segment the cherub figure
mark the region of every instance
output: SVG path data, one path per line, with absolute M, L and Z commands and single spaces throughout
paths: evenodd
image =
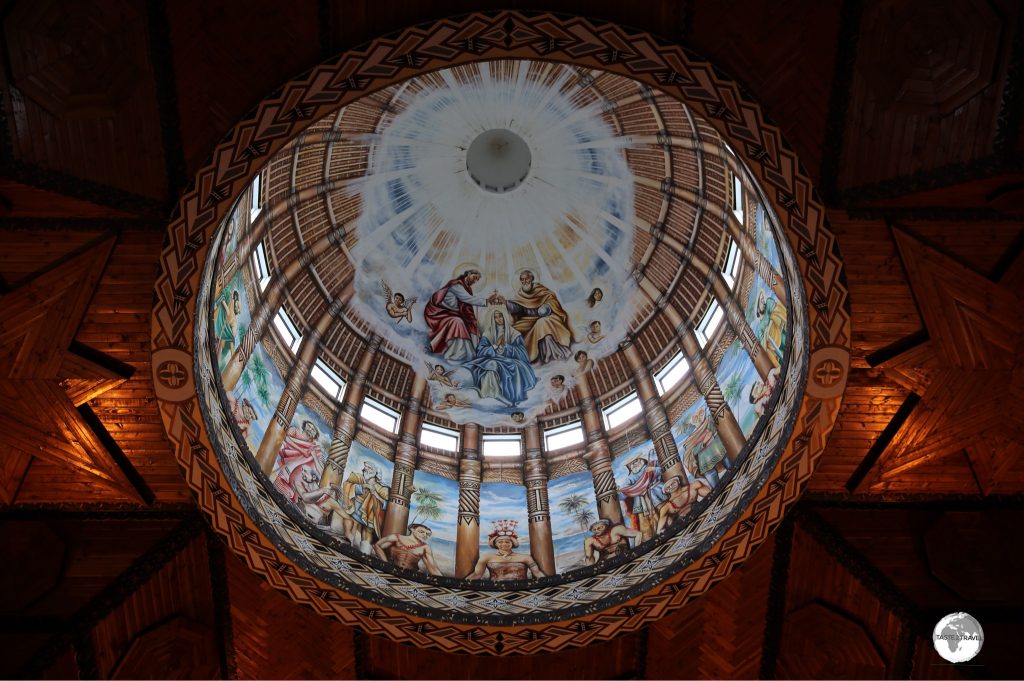
M 442 364 L 433 364 L 426 362 L 428 372 L 427 380 L 437 382 L 447 387 L 456 389 L 460 387 L 460 383 L 452 379 L 451 377 L 455 370 L 453 369 L 446 372 Z
M 440 411 L 444 411 L 449 409 L 471 407 L 470 403 L 457 397 L 451 393 L 444 394 L 443 400 L 434 405 L 434 409 Z
M 412 321 L 412 310 L 418 299 L 416 296 L 407 301 L 402 293 L 394 292 L 383 279 L 379 282 L 386 300 L 385 309 L 390 317 L 397 320 L 399 324 L 403 319 L 411 323 Z

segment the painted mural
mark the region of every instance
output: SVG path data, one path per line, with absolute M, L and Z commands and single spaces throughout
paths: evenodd
M 756 244 L 758 249 L 761 254 L 766 256 L 776 270 L 781 269 L 781 264 L 779 252 L 774 238 L 769 230 L 766 211 L 763 205 L 759 203 L 756 206 L 755 218 L 756 232 Z
M 787 309 L 774 292 L 759 275 L 755 275 L 745 309 L 745 315 L 748 322 L 768 356 L 776 370 L 780 367 L 784 356 L 788 341 L 787 334 Z M 762 403 L 766 403 L 778 377 L 778 371 L 768 376 L 765 382 L 767 389 L 758 399 Z
M 713 488 L 717 487 L 721 477 L 727 470 L 728 462 L 725 449 L 705 401 L 700 397 L 673 422 L 672 431 L 685 471 L 691 480 L 702 478 Z
M 748 354 L 742 346 L 739 340 L 735 340 L 726 350 L 716 370 L 716 378 L 725 399 L 745 436 L 749 436 L 753 431 L 757 421 L 763 411 L 759 409 L 753 397 L 754 393 L 761 394 L 758 384 L 763 385 L 756 369 Z
M 549 482 L 548 490 L 556 569 L 560 573 L 587 565 L 583 545 L 591 535 L 590 528 L 598 519 L 598 514 L 592 478 L 590 472 L 578 472 Z
M 382 537 L 383 522 L 388 500 L 394 464 L 354 439 L 350 449 L 338 496 L 340 504 L 345 513 L 342 517 L 343 533 L 353 547 L 367 554 L 375 553 L 374 546 Z
M 214 341 L 219 369 L 223 369 L 231 355 L 243 338 L 251 320 L 249 303 L 241 272 L 237 272 L 223 287 L 214 303 L 213 321 Z
M 471 580 L 481 579 L 496 581 L 518 580 L 545 576 L 530 554 L 528 519 L 525 500 L 525 486 L 505 483 L 483 482 L 480 489 L 480 516 L 481 536 L 480 557 L 472 573 L 467 578 Z
M 657 531 L 658 506 L 666 499 L 662 491 L 662 471 L 651 442 L 647 441 L 630 449 L 613 460 L 613 472 L 619 492 L 619 497 L 625 526 L 631 529 L 635 534 L 630 537 L 634 544 L 653 538 Z
M 257 344 L 247 363 L 239 381 L 234 389 L 228 393 L 229 409 L 250 451 L 254 453 L 258 450 L 264 434 L 276 408 L 279 399 L 284 390 L 284 381 L 276 367 L 260 344 Z
M 407 536 L 415 536 L 418 526 L 426 527 L 426 532 L 419 531 L 426 538 L 417 538 L 416 544 L 426 544 L 425 556 L 429 553 L 429 560 L 419 560 L 418 565 L 411 568 L 423 570 L 435 575 L 455 576 L 456 528 L 459 493 L 458 482 L 423 471 L 417 470 L 414 477 L 414 489 L 411 498 Z M 392 562 L 398 564 L 404 559 L 408 562 L 404 547 L 400 547 L 397 557 L 393 551 L 386 556 Z M 377 546 L 381 547 L 385 542 L 379 542 Z
M 631 322 L 635 284 L 630 276 L 633 233 L 633 181 L 619 138 L 603 118 L 599 99 L 582 93 L 575 70 L 564 66 L 523 61 L 485 63 L 442 71 L 421 88 L 391 92 L 403 104 L 386 129 L 366 138 L 371 147 L 370 168 L 358 186 L 363 206 L 373 206 L 357 220 L 358 241 L 352 250 L 356 266 L 354 306 L 360 315 L 413 359 L 412 366 L 429 378 L 431 406 L 456 422 L 513 426 L 542 411 L 555 392 L 571 387 L 573 374 L 614 351 Z M 492 129 L 510 130 L 527 142 L 531 155 L 528 175 L 513 191 L 498 194 L 481 188 L 468 177 L 464 151 L 479 134 Z M 539 82 L 521 75 L 530 70 L 552 71 Z

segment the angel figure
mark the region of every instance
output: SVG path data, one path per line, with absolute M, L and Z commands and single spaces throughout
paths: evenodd
M 457 397 L 453 393 L 448 393 L 443 396 L 443 400 L 434 405 L 434 409 L 438 411 L 444 411 L 449 409 L 470 407 L 472 405 L 469 402 Z
M 407 301 L 402 293 L 394 292 L 382 278 L 380 283 L 386 302 L 385 308 L 389 316 L 394 319 L 399 323 L 404 319 L 411 323 L 412 321 L 412 310 L 418 299 L 416 296 Z
M 449 388 L 460 388 L 460 383 L 452 379 L 451 377 L 455 370 L 453 369 L 446 372 L 442 364 L 433 364 L 425 362 L 428 372 L 427 380 L 437 382 Z

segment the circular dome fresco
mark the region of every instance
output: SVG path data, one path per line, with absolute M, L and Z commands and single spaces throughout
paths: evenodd
M 610 25 L 544 15 L 497 11 L 410 30 L 318 67 L 268 99 L 222 143 L 185 198 L 170 232 L 153 318 L 154 377 L 167 431 L 192 487 L 218 530 L 255 571 L 297 600 L 372 633 L 449 650 L 496 654 L 553 650 L 608 638 L 667 614 L 729 573 L 765 538 L 803 488 L 833 424 L 849 366 L 849 320 L 840 259 L 808 180 L 779 136 L 734 84 L 680 49 Z

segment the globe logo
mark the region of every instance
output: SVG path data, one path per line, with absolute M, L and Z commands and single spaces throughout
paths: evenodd
M 946 615 L 936 625 L 933 632 L 933 644 L 937 653 L 948 662 L 957 663 L 967 662 L 975 657 L 981 650 L 984 640 L 983 630 L 979 622 L 969 614 L 964 612 L 957 612 Z

